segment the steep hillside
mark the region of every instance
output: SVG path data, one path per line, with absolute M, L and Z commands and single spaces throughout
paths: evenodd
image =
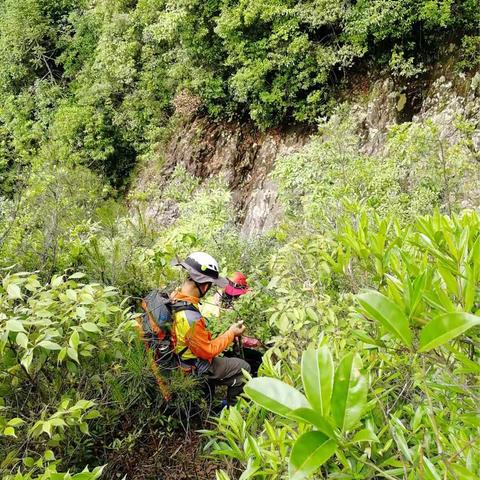
M 203 180 L 220 175 L 224 177 L 231 191 L 237 220 L 242 226 L 242 233 L 248 237 L 264 233 L 276 224 L 281 214 L 276 185 L 270 176 L 275 164 L 275 160 L 301 150 L 316 134 L 314 129 L 305 127 L 271 129 L 262 132 L 248 124 L 216 122 L 194 111 L 179 116 L 177 126 L 168 144 L 157 151 L 156 156 L 142 167 L 134 183 L 132 194 L 137 190 L 161 191 L 175 167 L 180 165 L 193 175 Z M 340 110 L 347 110 L 353 123 L 352 127 L 359 136 L 359 150 L 369 155 L 380 156 L 384 153 L 387 135 L 391 127 L 408 122 L 420 125 L 431 122 L 437 126 L 439 138 L 452 146 L 460 141 L 463 133 L 462 124 L 469 125 L 467 134 L 473 154 L 480 155 L 480 73 L 465 76 L 450 72 L 433 77 L 428 83 L 415 81 L 399 86 L 391 79 L 355 78 L 350 90 L 344 93 Z M 161 193 L 153 196 L 143 206 L 148 217 L 163 221 L 164 215 L 157 216 L 162 199 Z M 469 190 L 463 206 L 476 207 L 480 205 L 480 187 Z M 157 157 L 162 158 L 162 163 L 158 163 Z
M 0 477 L 5 480 L 252 480 L 376 480 L 472 480 L 480 478 L 480 425 L 478 421 L 480 357 L 480 9 L 476 0 L 0 0 Z M 169 293 L 155 308 L 143 302 L 152 290 Z M 227 290 L 215 289 L 219 275 L 230 278 Z

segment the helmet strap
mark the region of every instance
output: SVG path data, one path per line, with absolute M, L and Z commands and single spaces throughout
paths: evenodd
M 205 285 L 204 284 L 196 282 L 195 280 L 190 277 L 189 278 L 195 285 L 199 293 L 199 298 L 201 298 L 205 296 L 208 292 L 210 290 L 210 286 L 205 292 L 202 292 L 201 285 Z

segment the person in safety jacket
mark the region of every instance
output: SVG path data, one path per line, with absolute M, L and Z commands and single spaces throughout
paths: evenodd
M 201 252 L 193 252 L 183 261 L 173 261 L 172 265 L 183 267 L 188 275 L 181 288 L 172 293 L 171 299 L 173 303 L 177 300 L 191 303 L 195 308 L 173 313 L 173 333 L 175 337 L 176 352 L 182 364 L 190 365 L 196 369 L 198 374 L 204 374 L 213 388 L 217 385 L 227 385 L 227 405 L 234 405 L 237 397 L 243 390 L 244 380 L 242 369 L 250 373 L 250 365 L 241 358 L 218 356 L 230 347 L 236 337 L 241 336 L 245 329 L 242 322 L 236 322 L 224 333 L 213 339 L 207 328 L 207 321 L 200 312 L 199 307 L 200 299 L 205 296 L 213 284 L 223 288 L 228 285 L 228 280 L 219 276 L 219 267 L 217 261 L 207 253 Z

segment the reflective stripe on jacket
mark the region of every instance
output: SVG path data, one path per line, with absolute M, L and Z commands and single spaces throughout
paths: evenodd
M 207 329 L 205 319 L 199 311 L 187 310 L 173 313 L 173 325 L 176 342 L 176 352 L 179 353 L 186 347 L 189 349 L 182 355 L 182 359 L 188 359 L 197 358 L 211 362 L 211 360 L 227 349 L 233 341 L 234 337 L 233 333 L 228 330 L 214 339 L 211 338 L 211 334 Z M 195 297 L 190 297 L 177 292 L 173 294 L 173 299 L 188 301 L 198 308 L 199 299 Z

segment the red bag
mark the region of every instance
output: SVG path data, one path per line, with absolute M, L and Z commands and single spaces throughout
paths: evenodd
M 255 338 L 246 336 L 242 336 L 242 343 L 243 347 L 248 348 L 257 348 L 261 346 L 261 341 Z

